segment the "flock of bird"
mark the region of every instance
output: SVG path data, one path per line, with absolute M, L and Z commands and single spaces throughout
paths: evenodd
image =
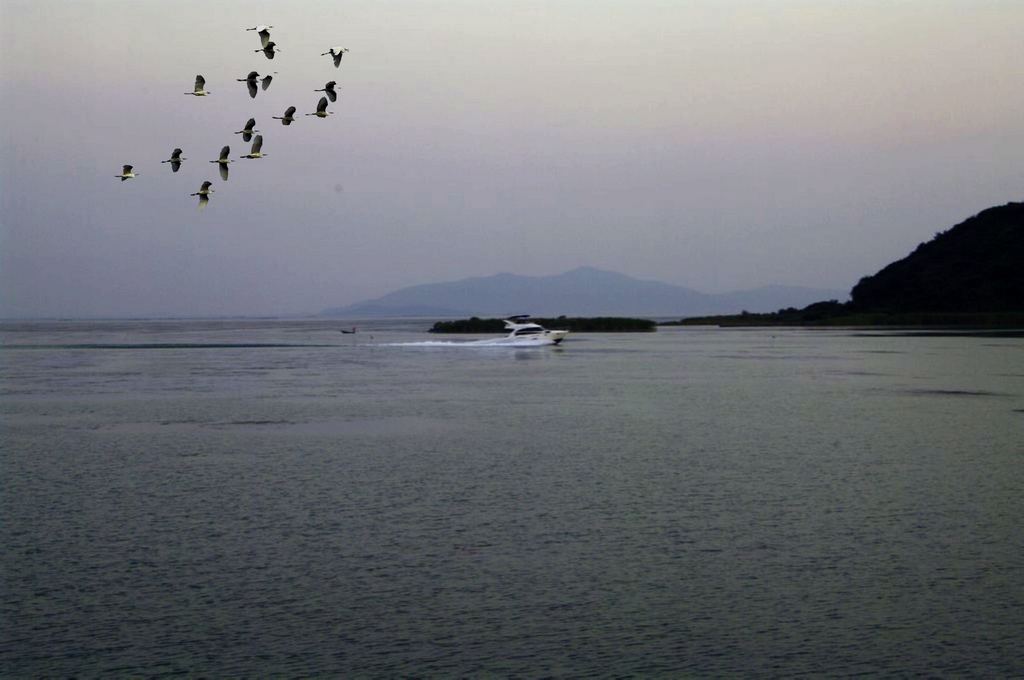
M 242 135 L 244 143 L 252 143 L 250 152 L 239 157 L 246 159 L 260 159 L 269 155 L 262 152 L 263 137 L 256 128 L 255 118 L 249 118 L 242 129 L 233 133 Z M 337 101 L 336 81 L 332 80 L 313 92 L 323 92 L 314 112 L 304 114 L 324 118 L 334 112 L 326 111 L 329 104 Z M 270 36 L 271 25 L 258 25 L 244 30 L 257 32 L 262 48 L 253 51 L 262 54 L 271 61 L 280 50 Z M 265 74 L 261 80 L 259 72 L 251 71 L 247 76 L 235 80 L 245 83 L 251 99 L 255 98 L 260 88 L 265 92 L 273 80 L 273 74 Z M 221 150 L 218 158 L 208 162 L 217 164 L 221 179 L 227 182 L 229 175 L 230 145 L 224 145 Z M 199 197 L 199 207 L 203 209 L 208 203 L 210 194 L 214 192 L 212 181 L 204 181 L 198 191 L 189 195 Z M 206 79 L 201 74 L 196 76 L 193 90 L 184 94 L 198 97 L 207 96 L 212 93 L 206 89 Z M 178 172 L 185 158 L 181 148 L 175 148 L 168 159 L 160 162 L 170 164 L 172 172 Z M 343 47 L 333 47 L 320 55 L 332 57 L 335 68 L 339 68 L 344 54 L 350 50 Z M 289 106 L 282 116 L 271 116 L 287 127 L 295 120 L 296 106 Z M 123 182 L 137 177 L 142 173 L 134 172 L 134 165 L 124 164 L 121 174 L 114 176 Z

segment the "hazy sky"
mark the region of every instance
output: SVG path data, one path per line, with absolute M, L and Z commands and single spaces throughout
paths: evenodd
M 374 297 L 403 286 L 511 271 L 542 276 L 589 265 L 713 292 L 773 283 L 846 288 L 930 237 L 986 207 L 1024 198 L 1024 1 L 853 2 L 587 0 L 238 2 L 0 0 L 0 221 L 0 316 L 197 315 L 303 313 Z M 304 116 L 287 129 L 271 119 L 290 105 L 313 112 L 325 81 L 338 80 L 340 96 L 327 120 Z M 252 115 L 265 135 L 265 160 L 237 160 L 248 148 L 234 132 Z M 268 23 L 282 51 L 273 62 L 254 52 L 260 41 L 244 27 Z M 277 70 L 271 89 L 251 100 L 235 77 Z M 236 159 L 226 184 L 209 162 L 226 143 Z M 188 195 L 208 178 L 217 192 L 203 212 Z M 178 145 L 188 159 L 177 175 L 160 162 Z M 351 48 L 338 70 L 321 52 L 336 44 Z M 186 97 L 197 72 L 206 76 L 210 97 Z M 141 176 L 123 183 L 113 177 L 129 162 Z

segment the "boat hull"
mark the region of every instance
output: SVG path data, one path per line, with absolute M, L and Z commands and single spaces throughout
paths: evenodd
M 465 344 L 488 346 L 537 347 L 542 346 L 550 346 L 560 344 L 567 334 L 567 331 L 548 331 L 544 333 L 529 336 L 513 337 L 495 338 L 473 341 Z

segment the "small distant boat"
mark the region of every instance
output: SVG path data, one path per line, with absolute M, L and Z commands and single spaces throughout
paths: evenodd
M 527 321 L 530 315 L 517 315 L 504 320 L 505 328 L 510 331 L 504 338 L 476 341 L 480 344 L 496 344 L 518 346 L 530 346 L 557 345 L 561 343 L 570 332 L 566 330 L 549 330 L 536 323 Z

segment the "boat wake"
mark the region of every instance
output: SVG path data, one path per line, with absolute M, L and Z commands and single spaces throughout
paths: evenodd
M 399 343 L 390 343 L 391 346 L 420 347 L 459 347 L 463 348 L 498 347 L 514 347 L 518 348 L 531 347 L 552 346 L 559 345 L 568 333 L 568 330 L 548 330 L 538 324 L 526 321 L 529 315 L 517 315 L 504 320 L 505 329 L 511 331 L 505 337 L 466 341 L 423 341 Z
M 509 347 L 522 348 L 531 347 L 554 346 L 559 345 L 568 333 L 568 330 L 548 330 L 538 324 L 526 321 L 529 315 L 517 315 L 504 320 L 505 329 L 511 331 L 505 337 L 465 341 L 448 341 L 442 340 L 393 343 L 386 343 L 387 346 L 418 347 L 470 348 Z
M 426 341 L 382 343 L 378 346 L 402 347 L 449 348 L 477 348 L 510 347 L 517 348 L 552 346 L 556 343 L 543 338 L 529 339 L 515 339 L 499 338 L 497 339 L 487 339 L 471 341 Z

